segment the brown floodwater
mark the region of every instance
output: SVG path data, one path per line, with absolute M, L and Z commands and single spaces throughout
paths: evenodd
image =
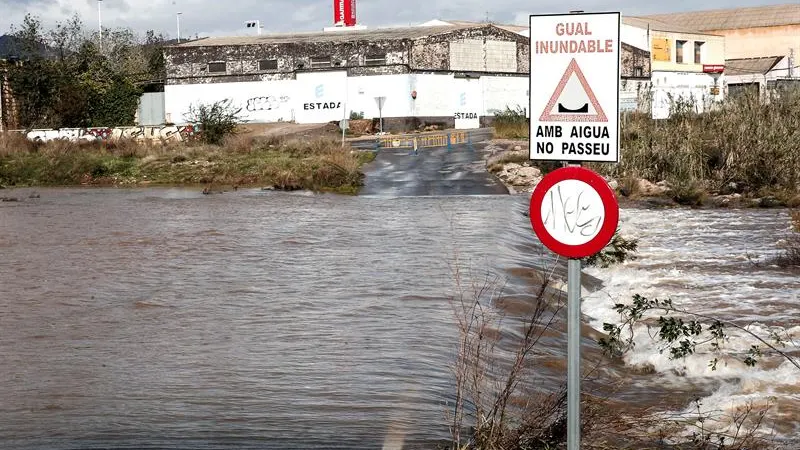
M 452 406 L 454 392 L 452 368 L 458 335 L 449 296 L 455 287 L 452 266 L 457 258 L 478 282 L 489 272 L 507 277 L 506 296 L 499 304 L 511 318 L 525 312 L 536 269 L 555 264 L 556 276 L 564 276 L 564 266 L 541 248 L 529 227 L 526 196 L 354 197 L 248 190 L 203 196 L 198 189 L 170 188 L 124 189 L 36 189 L 41 198 L 29 198 L 31 188 L 2 191 L 22 201 L 0 203 L 0 447 L 26 449 L 85 448 L 380 448 L 390 442 L 425 448 L 449 437 L 446 413 Z M 692 380 L 665 384 L 658 374 L 637 375 L 616 364 L 605 364 L 596 372 L 620 385 L 612 392 L 617 400 L 641 406 L 715 391 L 715 385 Z M 537 389 L 556 390 L 564 381 L 564 328 L 561 322 L 543 337 L 538 357 Z M 584 342 L 586 363 L 602 359 L 586 328 Z

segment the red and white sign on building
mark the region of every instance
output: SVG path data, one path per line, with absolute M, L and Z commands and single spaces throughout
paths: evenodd
M 581 162 L 619 162 L 620 21 L 620 13 L 589 13 L 530 16 L 531 57 L 530 72 L 530 140 L 531 146 L 530 159 Z
M 356 25 L 356 0 L 333 0 L 334 6 L 334 24 L 351 27 Z

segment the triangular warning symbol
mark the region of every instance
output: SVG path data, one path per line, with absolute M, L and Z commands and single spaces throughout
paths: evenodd
M 607 117 L 595 96 L 576 60 L 573 58 L 570 63 L 540 117 L 539 121 L 554 122 L 608 122 Z M 577 81 L 570 82 L 573 73 Z M 593 115 L 589 109 L 594 109 Z

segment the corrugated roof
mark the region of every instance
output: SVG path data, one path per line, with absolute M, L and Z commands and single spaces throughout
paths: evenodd
M 725 60 L 725 74 L 730 76 L 760 74 L 765 74 L 772 70 L 778 62 L 780 62 L 783 56 L 771 56 L 769 57 L 748 58 L 736 59 L 729 59 Z
M 527 30 L 529 26 L 525 25 L 505 24 L 491 23 L 493 25 L 504 30 L 516 33 Z M 446 21 L 456 26 L 465 26 L 486 25 L 490 23 L 486 23 L 485 23 L 457 20 L 453 21 Z
M 396 40 L 409 39 L 415 39 L 454 31 L 458 29 L 475 28 L 488 25 L 489 24 L 473 24 L 469 25 L 422 26 L 397 28 L 382 28 L 370 29 L 296 33 L 268 34 L 257 36 L 221 37 L 212 37 L 179 44 L 173 47 L 223 46 L 236 45 L 248 45 L 296 43 L 347 42 L 358 41 Z
M 800 25 L 800 2 L 790 4 L 710 10 L 651 15 L 645 16 L 646 18 L 659 20 L 704 31 L 708 31 L 734 29 L 788 25 Z
M 623 16 L 622 19 L 622 23 L 631 26 L 643 29 L 648 29 L 648 25 L 650 30 L 667 32 L 682 33 L 697 34 L 710 35 L 710 33 L 704 32 L 695 28 L 651 18 L 647 17 Z

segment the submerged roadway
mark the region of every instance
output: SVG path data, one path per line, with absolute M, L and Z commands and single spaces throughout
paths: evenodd
M 506 195 L 510 192 L 497 178 L 487 171 L 486 164 L 487 151 L 485 143 L 455 145 L 449 150 L 445 148 L 421 148 L 416 151 L 406 148 L 380 148 L 374 161 L 363 167 L 366 176 L 365 185 L 360 191 L 359 195 L 388 196 L 431 196 L 454 195 Z

